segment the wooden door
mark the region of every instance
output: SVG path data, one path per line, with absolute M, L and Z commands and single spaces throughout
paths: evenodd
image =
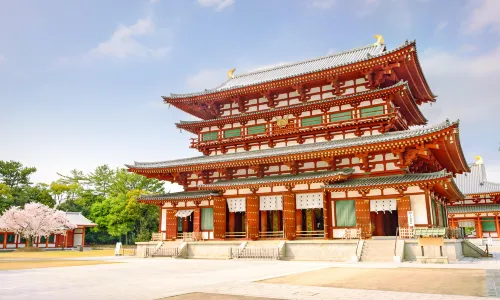
M 260 212 L 259 207 L 259 197 L 256 195 L 251 195 L 246 197 L 246 212 L 247 228 L 248 232 L 247 233 L 247 237 L 253 240 L 257 240 L 259 237 L 259 216 Z
M 171 209 L 167 209 L 166 212 L 166 239 L 169 240 L 173 240 L 177 238 L 178 222 L 177 218 L 175 215 L 175 210 Z
M 296 205 L 295 194 L 291 193 L 285 193 L 283 196 L 283 226 L 285 234 L 285 238 L 288 240 L 294 240 L 296 237 Z
M 371 236 L 370 221 L 370 200 L 366 199 L 356 199 L 355 201 L 356 217 L 356 225 L 362 229 L 362 234 L 366 237 L 367 237 Z
M 398 226 L 401 227 L 407 228 L 408 226 L 408 217 L 407 212 L 411 210 L 411 205 L 410 198 L 409 196 L 405 196 L 398 199 L 397 202 L 398 222 Z
M 225 238 L 226 226 L 226 199 L 222 197 L 216 197 L 214 200 L 214 211 L 213 220 L 214 224 L 213 228 L 214 232 L 214 239 L 223 239 Z

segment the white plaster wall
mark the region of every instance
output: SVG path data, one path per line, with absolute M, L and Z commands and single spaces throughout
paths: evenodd
M 74 241 L 73 246 L 76 247 L 78 245 L 82 245 L 82 234 L 79 234 L 75 233 L 74 236 Z
M 165 231 L 166 229 L 166 209 L 162 209 L 161 220 L 162 220 L 161 223 L 161 231 Z
M 415 224 L 428 224 L 427 215 L 427 213 L 425 201 L 425 195 L 411 195 L 410 198 L 411 206 L 411 210 L 414 212 Z
M 331 197 L 337 199 L 341 199 L 346 198 L 345 192 L 331 192 Z

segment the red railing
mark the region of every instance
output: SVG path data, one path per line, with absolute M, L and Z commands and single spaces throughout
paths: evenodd
M 223 134 L 219 134 L 217 139 L 211 140 L 203 141 L 198 138 L 191 138 L 191 148 L 197 148 L 200 146 L 206 146 L 211 144 L 215 145 L 224 142 L 246 140 L 261 137 L 273 137 L 275 136 L 304 131 L 311 131 L 319 128 L 324 129 L 333 129 L 339 127 L 343 127 L 350 124 L 373 122 L 379 119 L 385 119 L 395 117 L 404 120 L 401 115 L 398 108 L 391 108 L 389 112 L 382 114 L 366 117 L 358 117 L 359 112 L 355 112 L 352 119 L 333 122 L 323 122 L 319 124 L 307 126 L 300 126 L 302 123 L 302 119 L 311 117 L 310 116 L 295 118 L 297 119 L 292 119 L 285 125 L 278 125 L 277 123 L 265 124 L 267 129 L 262 133 L 252 134 L 248 134 L 244 132 L 239 136 L 228 138 L 223 138 Z M 322 114 L 317 116 L 323 116 Z

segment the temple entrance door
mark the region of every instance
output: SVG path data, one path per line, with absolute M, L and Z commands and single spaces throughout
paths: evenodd
M 246 232 L 246 219 L 245 212 L 236 212 L 235 215 L 235 232 Z
M 372 225 L 373 232 L 373 236 L 395 236 L 398 225 L 398 214 L 396 209 L 391 211 L 387 211 L 371 212 L 370 217 Z

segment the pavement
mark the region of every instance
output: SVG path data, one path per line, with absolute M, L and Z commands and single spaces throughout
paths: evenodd
M 0 299 L 76 299 L 137 299 L 141 300 L 158 299 L 190 293 L 206 293 L 247 296 L 276 299 L 403 299 L 434 300 L 455 299 L 486 299 L 482 297 L 396 292 L 375 290 L 352 289 L 260 283 L 256 281 L 332 267 L 356 268 L 457 268 L 484 269 L 487 275 L 486 291 L 489 297 L 500 296 L 500 259 L 496 256 L 490 259 L 478 260 L 471 259 L 456 263 L 444 265 L 406 263 L 344 263 L 322 262 L 281 261 L 231 260 L 192 260 L 161 258 L 153 258 L 147 259 L 131 257 L 93 257 L 87 259 L 123 262 L 116 264 L 22 270 L 0 271 Z

